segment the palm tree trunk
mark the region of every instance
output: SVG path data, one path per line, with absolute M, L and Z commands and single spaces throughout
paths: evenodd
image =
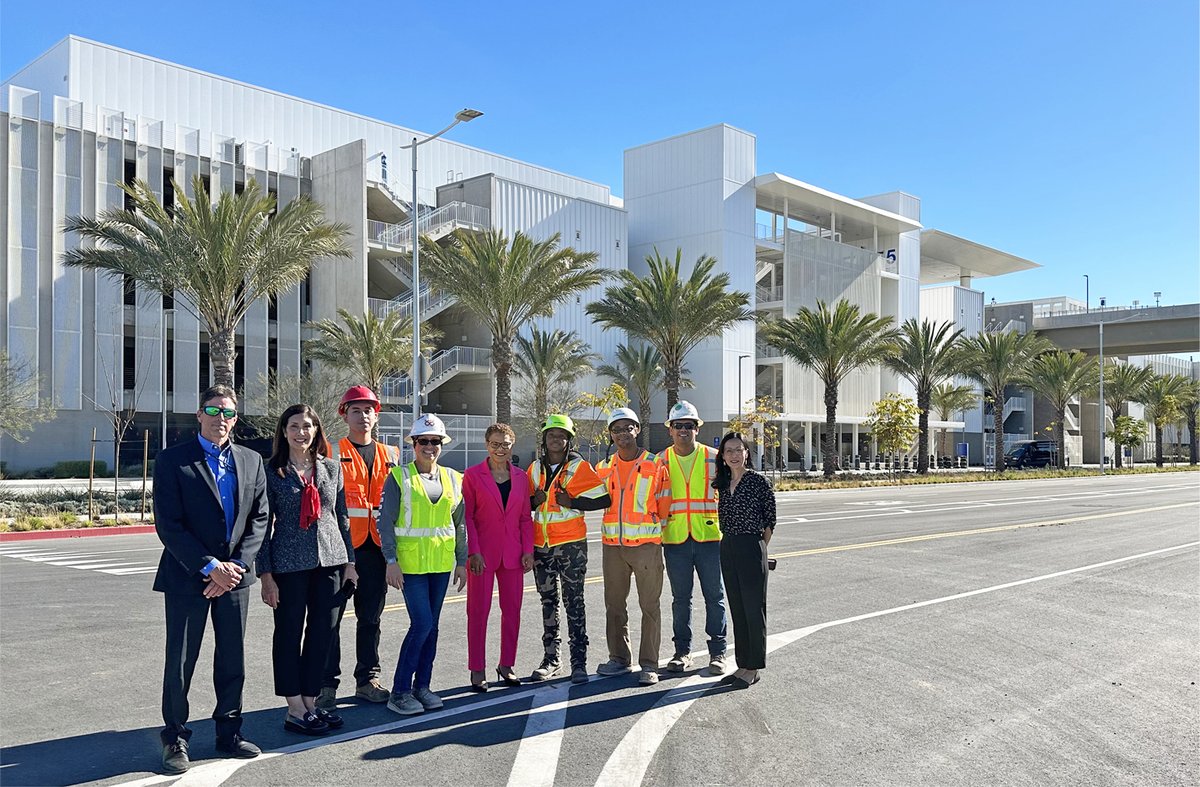
M 947 447 L 948 429 L 944 427 L 940 430 L 939 443 L 939 456 L 947 456 Z M 945 418 L 940 420 L 946 420 Z
M 1160 468 L 1164 466 L 1163 450 L 1164 426 L 1155 423 L 1155 460 L 1156 466 Z
M 643 448 L 647 446 L 649 437 L 649 425 L 651 417 L 651 412 L 650 391 L 638 391 L 638 411 L 641 422 L 641 429 L 638 437 Z
M 496 373 L 496 420 L 501 423 L 510 424 L 512 407 L 511 392 L 512 343 L 498 338 L 494 338 L 492 347 L 493 353 L 493 363 Z
M 1198 462 L 1198 453 L 1200 453 L 1200 442 L 1196 433 L 1198 409 L 1194 406 L 1189 406 L 1186 413 L 1186 419 L 1189 436 L 1189 465 L 1196 465 Z
M 999 401 L 995 402 L 993 407 L 994 449 L 994 471 L 1001 474 L 1005 468 L 1003 421 L 1004 415 L 1003 393 L 1001 393 Z
M 838 392 L 837 385 L 826 383 L 824 394 L 826 413 L 825 431 L 822 442 L 823 464 L 823 474 L 825 478 L 832 478 L 835 474 L 834 458 L 835 454 L 836 420 L 836 412 L 838 401 Z
M 1104 427 L 1105 411 L 1110 407 L 1113 414 L 1114 426 L 1123 406 L 1123 402 L 1110 402 L 1099 412 L 1102 420 L 1101 427 L 1101 431 L 1102 435 L 1105 431 Z M 1123 446 L 1114 443 L 1115 452 L 1114 463 L 1114 467 L 1119 470 L 1122 466 L 1123 450 Z M 1105 450 L 1105 443 L 1102 436 L 1102 441 L 1100 448 L 1100 461 L 1103 461 L 1103 457 Z
M 918 407 L 920 411 L 918 422 L 919 431 L 918 442 L 918 449 L 919 453 L 917 465 L 917 472 L 921 475 L 928 475 L 929 467 L 929 405 L 928 396 L 918 396 Z
M 225 385 L 235 389 L 234 373 L 236 353 L 236 342 L 234 328 L 215 328 L 209 325 L 209 354 L 214 370 L 213 385 Z
M 664 378 L 663 380 L 667 398 L 666 406 L 668 412 L 678 401 L 678 396 L 682 371 L 681 363 L 667 362 L 664 358 Z
M 1064 419 L 1060 411 L 1060 416 L 1055 426 L 1055 437 L 1057 448 L 1056 468 L 1062 470 L 1065 465 L 1065 426 Z

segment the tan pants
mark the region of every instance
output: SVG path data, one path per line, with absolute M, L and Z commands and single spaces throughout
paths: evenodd
M 664 563 L 662 547 L 658 544 L 649 543 L 636 546 L 603 545 L 602 551 L 607 641 L 610 659 L 630 666 L 632 657 L 629 635 L 627 603 L 632 576 L 637 585 L 638 601 L 642 616 L 639 664 L 644 667 L 658 668 L 661 633 L 661 618 L 660 601 L 663 583 Z

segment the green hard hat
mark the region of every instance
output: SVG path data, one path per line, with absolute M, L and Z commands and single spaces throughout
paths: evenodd
M 573 421 L 569 416 L 561 414 L 550 414 L 542 426 L 540 431 L 544 433 L 547 430 L 554 428 L 561 429 L 567 432 L 571 437 L 575 437 L 575 429 Z

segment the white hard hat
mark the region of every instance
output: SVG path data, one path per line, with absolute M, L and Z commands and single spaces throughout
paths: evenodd
M 694 420 L 699 428 L 704 423 L 700 418 L 697 409 L 693 404 L 685 400 L 679 400 L 670 410 L 664 425 L 669 427 L 674 420 Z
M 438 416 L 431 414 L 423 414 L 417 418 L 410 431 L 409 437 L 410 439 L 422 436 L 433 435 L 442 437 L 442 444 L 451 443 L 451 439 L 447 433 L 444 423 Z
M 640 419 L 633 409 L 625 407 L 614 409 L 607 419 L 607 427 L 611 427 L 616 421 L 626 419 L 631 420 L 640 427 Z

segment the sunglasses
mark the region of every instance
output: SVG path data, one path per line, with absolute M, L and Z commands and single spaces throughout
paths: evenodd
M 415 445 L 424 446 L 438 446 L 442 445 L 442 438 L 415 438 L 413 442 Z
M 224 408 L 210 405 L 202 407 L 202 412 L 206 415 L 214 417 L 219 415 L 228 420 L 235 419 L 239 413 L 234 409 Z
M 695 423 L 688 421 L 677 421 L 671 423 L 670 427 L 678 431 L 693 431 L 699 428 Z
M 609 430 L 611 434 L 633 433 L 639 428 L 634 425 L 628 425 L 621 427 L 611 427 Z

